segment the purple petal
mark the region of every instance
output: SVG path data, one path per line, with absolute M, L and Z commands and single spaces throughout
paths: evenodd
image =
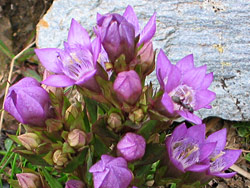
M 140 34 L 140 38 L 138 43 L 137 46 L 141 46 L 139 45 L 144 44 L 147 42 L 151 40 L 154 35 L 156 31 L 156 13 L 154 13 L 152 17 L 151 17 L 149 21 L 143 29 Z
M 135 31 L 135 35 L 136 37 L 139 33 L 139 23 L 136 15 L 133 9 L 130 5 L 128 5 L 123 15 L 128 22 L 134 26 Z
M 168 79 L 169 75 L 169 74 L 171 71 L 172 65 L 170 61 L 165 54 L 162 49 L 161 49 L 158 55 L 157 59 L 156 72 L 157 78 L 160 84 L 161 88 L 164 88 L 164 86 Z
M 181 138 L 185 136 L 187 132 L 187 128 L 185 124 L 186 123 L 183 123 L 179 125 L 179 126 L 175 128 L 173 132 L 171 137 L 173 137 L 173 141 L 179 140 Z
M 177 61 L 176 65 L 180 70 L 182 73 L 182 74 L 194 68 L 193 54 L 191 54 L 186 56 L 178 62 Z
M 187 111 L 177 111 L 177 113 L 185 119 L 196 124 L 201 124 L 202 122 L 202 120 L 197 116 Z
M 213 153 L 217 143 L 215 142 L 211 142 L 203 144 L 200 148 L 200 156 L 199 160 L 202 161 L 208 158 L 210 155 L 211 154 Z
M 223 160 L 223 161 L 227 163 L 226 165 L 222 171 L 226 170 L 230 167 L 237 161 L 240 156 L 242 152 L 241 150 L 225 150 L 225 154 L 222 156 Z
M 203 81 L 206 74 L 206 68 L 207 70 L 206 66 L 201 66 L 201 67 L 193 69 L 190 70 L 183 75 L 183 83 L 188 85 L 189 86 L 190 86 L 195 89 L 199 88 L 201 85 Z
M 48 77 L 48 78 L 41 82 L 41 83 L 49 86 L 58 87 L 65 87 L 70 86 L 75 84 L 75 81 L 64 75 L 52 75 Z
M 231 172 L 233 173 L 213 173 L 212 175 L 223 178 L 232 178 L 235 174 L 236 176 L 236 172 Z
M 68 42 L 70 46 L 74 46 L 78 44 L 79 44 L 83 46 L 87 46 L 89 49 L 91 44 L 90 38 L 86 30 L 74 19 L 72 19 L 71 24 L 68 35 Z
M 92 43 L 93 58 L 94 62 L 93 62 L 94 64 L 95 66 L 98 59 L 99 55 L 101 51 L 101 41 L 99 37 L 98 37 L 94 39 Z
M 107 176 L 110 172 L 110 169 L 105 169 L 105 170 L 99 173 L 95 173 L 93 176 L 94 187 L 96 188 L 100 188 L 103 184 L 103 183 Z
M 206 89 L 207 90 L 200 90 L 196 91 L 195 96 L 195 110 L 198 110 L 206 106 L 210 103 L 216 98 L 216 94 L 213 92 Z
M 175 66 L 172 65 L 171 72 L 169 74 L 167 82 L 165 86 L 165 90 L 168 94 L 170 92 L 180 84 L 181 78 L 181 73 L 179 69 Z
M 220 130 L 216 132 L 215 132 L 207 137 L 206 141 L 209 142 L 217 142 L 216 147 L 216 151 L 218 152 L 222 151 L 225 147 L 226 146 L 227 132 L 226 128 Z
M 21 116 L 19 112 L 18 112 L 14 103 L 12 99 L 13 98 L 7 97 L 4 103 L 4 110 L 11 114 L 11 115 L 15 117 L 15 120 L 16 118 L 19 122 L 24 123 L 24 121 Z M 13 90 L 12 92 L 14 92 Z
M 128 47 L 132 48 L 132 50 L 134 50 L 133 48 L 135 35 L 135 31 L 133 25 L 128 22 L 124 20 L 120 25 L 119 27 L 119 31 L 121 38 L 124 42 L 128 44 Z M 124 50 L 128 50 L 130 49 L 126 49 Z
M 200 144 L 204 142 L 205 140 L 206 127 L 205 124 L 198 124 L 200 125 L 195 125 L 189 128 L 187 131 L 186 137 L 190 137 L 194 139 L 195 140 L 199 141 Z
M 60 66 L 60 61 L 59 63 L 58 56 L 59 54 L 62 50 L 55 48 L 44 48 L 42 49 L 35 49 L 35 52 L 38 58 L 44 67 L 48 70 L 55 73 L 62 73 Z
M 167 111 L 172 114 L 174 111 L 174 105 L 171 98 L 169 97 L 168 93 L 165 92 L 161 100 L 161 102 Z
M 29 123 L 34 124 L 41 125 L 41 119 L 43 119 L 45 117 L 45 113 L 43 107 L 36 100 L 25 93 L 21 90 L 18 92 L 16 103 L 17 110 L 25 121 L 24 123 Z M 40 117 L 42 118 L 38 118 L 39 117 Z M 30 102 L 27 102 L 28 101 Z
M 207 89 L 211 84 L 213 80 L 213 73 L 212 72 L 208 74 L 207 73 L 202 83 L 200 89 L 199 87 L 200 90 Z
M 195 164 L 185 169 L 185 171 L 199 172 L 203 172 L 207 170 L 210 166 L 209 164 L 203 164 L 205 165 L 201 164 Z
M 16 88 L 23 88 L 36 86 L 40 87 L 40 83 L 35 79 L 31 77 L 26 77 L 22 79 L 12 86 L 11 86 L 10 90 Z

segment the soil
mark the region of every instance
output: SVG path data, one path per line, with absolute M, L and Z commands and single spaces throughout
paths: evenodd
M 35 37 L 35 33 L 36 25 L 41 17 L 44 15 L 54 0 L 0 0 L 0 40 L 4 42 L 11 51 L 15 54 L 19 52 L 32 41 L 33 41 Z M 237 132 L 233 127 L 234 122 L 227 121 L 217 118 L 209 118 L 205 120 L 207 125 L 208 132 L 212 132 L 220 129 L 226 127 L 228 130 L 228 140 L 227 147 L 230 148 L 250 150 L 250 147 L 246 143 L 244 139 L 238 136 Z M 241 175 L 237 174 L 234 178 L 230 179 L 221 179 L 217 178 L 210 182 L 207 188 L 217 187 L 218 188 L 243 188 L 247 187 L 250 188 L 250 180 L 246 178 Z M 0 51 L 0 104 L 2 107 L 2 103 L 4 94 L 4 83 L 6 83 L 9 70 L 10 59 Z M 0 142 L 0 149 L 3 150 L 5 145 L 3 143 L 6 138 L 6 133 L 14 134 L 18 124 L 12 117 L 6 115 L 3 129 L 1 133 Z M 12 83 L 16 82 L 19 79 L 23 76 L 20 70 L 28 66 L 33 67 L 36 71 L 38 67 L 30 62 L 27 61 L 21 64 L 17 64 L 14 68 L 14 73 Z M 243 154 L 236 164 L 238 166 L 247 172 L 250 172 L 250 166 L 248 162 L 243 158 L 247 153 L 243 153 Z

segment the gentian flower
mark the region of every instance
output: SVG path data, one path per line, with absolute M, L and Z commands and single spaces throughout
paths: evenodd
M 116 13 L 103 15 L 97 14 L 97 27 L 95 31 L 98 36 L 100 36 L 103 46 L 107 53 L 111 62 L 114 62 L 121 54 L 125 54 L 127 63 L 128 63 L 134 58 L 135 48 L 135 39 L 139 34 L 139 41 L 137 46 L 144 44 L 151 40 L 156 30 L 156 24 L 155 20 L 156 18 L 156 14 L 153 15 L 142 31 L 140 31 L 139 24 L 138 20 L 134 11 L 132 7 L 128 6 L 122 16 Z
M 207 160 L 214 150 L 217 142 L 205 142 L 205 129 L 206 129 L 204 124 L 198 125 L 193 126 L 187 129 L 185 123 L 184 123 L 176 127 L 171 136 L 167 137 L 166 142 L 166 146 L 169 159 L 171 164 L 181 172 L 184 173 L 188 171 L 197 172 L 202 172 L 208 169 L 210 166 L 208 163 L 202 164 L 200 163 Z
M 35 52 L 41 62 L 46 69 L 56 74 L 50 76 L 45 80 L 42 83 L 46 85 L 57 87 L 65 87 L 73 85 L 80 85 L 89 89 L 93 91 L 99 92 L 100 90 L 98 85 L 94 77 L 99 71 L 99 67 L 97 62 L 99 54 L 101 50 L 101 45 L 100 40 L 101 39 L 97 38 L 91 42 L 90 38 L 86 30 L 76 21 L 72 19 L 71 25 L 69 30 L 67 42 L 64 43 L 64 50 L 59 49 L 55 48 L 50 48 L 36 49 Z
M 126 71 L 120 72 L 114 82 L 113 88 L 117 95 L 119 100 L 122 102 L 126 102 L 130 104 L 134 104 L 137 100 L 141 94 L 142 90 L 142 88 L 141 81 L 139 75 L 133 70 L 129 70 L 131 71 Z
M 231 149 L 226 150 L 224 149 L 226 144 L 226 139 L 227 133 L 226 128 L 223 129 L 214 133 L 209 136 L 208 137 L 206 141 L 209 142 L 217 142 L 216 147 L 214 151 L 209 157 L 210 167 L 207 171 L 207 175 L 215 176 L 225 178 L 229 178 L 233 177 L 236 173 L 237 172 L 228 173 L 224 173 L 222 172 L 226 170 L 236 162 L 241 154 L 241 150 L 229 150 Z
M 66 182 L 65 188 L 84 188 L 85 187 L 82 181 L 76 180 L 70 180 Z
M 128 161 L 133 161 L 141 158 L 144 156 L 146 145 L 145 139 L 141 136 L 134 133 L 129 133 L 131 132 L 127 133 L 126 134 L 118 143 L 117 146 L 117 153 L 127 160 Z
M 129 185 L 133 177 L 133 175 L 129 169 L 128 169 L 126 160 L 124 158 L 120 157 L 115 158 L 108 155 L 102 155 L 100 160 L 89 169 L 89 172 L 93 174 L 94 187 L 97 188 L 127 188 Z
M 161 105 L 163 108 L 163 113 L 167 116 L 171 118 L 175 118 L 181 116 L 187 120 L 192 122 L 196 124 L 201 124 L 201 119 L 192 113 L 202 108 L 212 108 L 209 104 L 215 99 L 216 95 L 214 92 L 207 90 L 213 79 L 213 73 L 206 74 L 207 67 L 205 66 L 197 67 L 199 68 L 194 67 L 193 58 L 192 54 L 185 57 L 179 61 L 176 65 L 172 65 L 162 50 L 158 53 L 157 64 L 157 69 L 156 67 L 157 78 L 164 93 L 161 99 Z
M 9 92 L 4 103 L 4 109 L 17 119 L 20 123 L 27 124 L 35 126 L 43 126 L 45 125 L 45 121 L 47 118 L 49 114 L 49 109 L 50 101 L 48 93 L 41 87 L 39 82 L 33 78 L 27 77 L 21 80 L 9 88 Z

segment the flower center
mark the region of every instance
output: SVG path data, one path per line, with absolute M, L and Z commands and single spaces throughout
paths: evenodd
M 174 142 L 172 146 L 173 154 L 173 158 L 180 162 L 182 165 L 184 169 L 189 167 L 198 162 L 200 153 L 199 152 L 199 147 L 195 140 L 188 138 L 183 138 L 185 139 Z
M 210 160 L 210 172 L 219 172 L 223 170 L 226 165 L 226 163 L 223 159 L 225 158 L 221 157 L 226 153 L 222 151 L 218 154 L 219 155 L 213 156 Z
M 193 112 L 193 108 L 195 107 L 195 101 L 194 92 L 191 87 L 190 87 L 186 85 L 179 85 L 179 86 L 169 93 L 169 95 L 172 99 L 174 103 L 174 110 L 181 110 L 185 109 L 189 111 L 189 112 Z
M 63 52 L 59 54 L 59 60 L 62 64 L 62 67 L 63 73 L 69 77 L 74 80 L 79 80 L 82 76 L 90 71 L 94 70 L 95 68 L 93 64 L 92 56 L 91 52 L 87 49 L 68 49 Z

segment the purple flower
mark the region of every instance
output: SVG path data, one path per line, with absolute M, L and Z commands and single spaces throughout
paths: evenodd
M 236 162 L 241 154 L 241 150 L 224 150 L 226 143 L 226 139 L 227 133 L 226 128 L 223 129 L 214 133 L 209 136 L 208 137 L 206 141 L 209 142 L 215 142 L 217 143 L 214 151 L 209 157 L 210 167 L 207 171 L 207 175 L 215 176 L 225 178 L 230 178 L 236 174 L 236 172 L 228 173 L 224 173 L 222 172 L 226 170 Z
M 174 166 L 176 168 L 183 173 L 188 171 L 197 172 L 202 172 L 208 169 L 210 165 L 206 163 L 201 165 L 201 162 L 207 160 L 210 155 L 214 150 L 217 142 L 205 142 L 205 124 L 197 125 L 193 126 L 187 129 L 185 122 L 176 128 L 171 136 L 166 139 L 166 145 L 168 156 L 171 162 Z
M 70 180 L 66 182 L 65 188 L 84 188 L 85 187 L 82 181 L 76 180 Z
M 164 109 L 163 112 L 169 117 L 176 117 L 181 116 L 187 120 L 195 123 L 196 124 L 201 124 L 201 119 L 192 113 L 202 108 L 212 108 L 209 104 L 214 100 L 216 96 L 214 92 L 207 90 L 213 79 L 213 73 L 206 74 L 206 66 L 197 67 L 199 68 L 194 67 L 193 58 L 192 54 L 185 57 L 179 61 L 176 65 L 172 65 L 162 50 L 158 53 L 157 64 L 157 69 L 156 67 L 157 77 L 159 82 L 162 90 L 164 90 L 164 93 L 161 99 L 161 105 Z
M 142 87 L 140 78 L 138 74 L 133 70 L 129 70 L 131 71 L 126 71 L 120 72 L 115 80 L 113 87 L 117 95 L 119 100 L 122 102 L 126 102 L 130 104 L 134 104 L 136 102 L 140 95 L 142 91 Z
M 129 169 L 127 168 L 127 164 L 126 160 L 121 157 L 119 157 L 115 158 L 108 155 L 102 155 L 100 160 L 89 169 L 89 172 L 93 174 L 94 187 L 97 188 L 127 188 L 131 181 L 133 177 L 133 175 Z
M 135 37 L 140 35 L 139 41 L 137 45 L 138 46 L 147 42 L 151 40 L 156 30 L 156 26 L 155 19 L 156 15 L 154 14 L 149 21 L 142 31 L 140 31 L 139 24 L 138 20 L 134 11 L 132 7 L 128 6 L 122 16 L 116 13 L 112 14 L 107 14 L 103 15 L 97 14 L 97 25 L 96 34 L 101 37 L 102 43 L 112 63 L 122 54 L 125 54 L 127 63 L 133 59 L 135 51 Z
M 126 135 L 121 139 L 117 145 L 118 154 L 120 155 L 128 161 L 131 161 L 139 159 L 143 157 L 145 152 L 146 144 L 145 139 L 141 136 L 134 133 L 126 133 Z
M 97 38 L 91 42 L 90 38 L 86 30 L 76 21 L 73 18 L 72 20 L 68 35 L 68 42 L 64 42 L 64 50 L 59 49 L 55 48 L 50 48 L 36 49 L 35 52 L 41 62 L 46 69 L 50 71 L 55 73 L 41 83 L 51 86 L 58 87 L 65 87 L 70 86 L 75 84 L 80 85 L 89 89 L 93 91 L 99 92 L 100 90 L 96 81 L 94 77 L 99 71 L 99 67 L 97 61 L 99 54 L 101 50 L 101 45 L 100 40 L 101 39 Z
M 34 78 L 26 77 L 21 80 L 17 83 L 10 87 L 9 92 L 4 103 L 4 109 L 17 119 L 20 123 L 27 124 L 35 126 L 43 126 L 45 125 L 45 121 L 49 115 L 48 110 L 49 112 L 49 105 L 50 101 L 48 93 L 46 92 Z

